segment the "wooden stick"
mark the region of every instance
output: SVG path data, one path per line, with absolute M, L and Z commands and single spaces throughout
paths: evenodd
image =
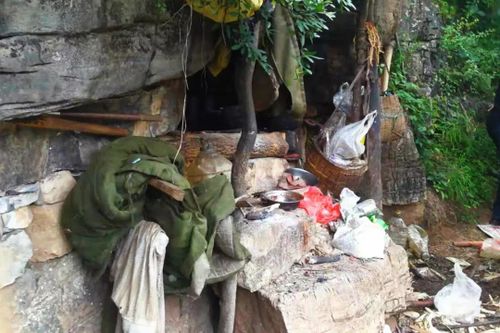
M 100 135 L 121 137 L 129 135 L 128 130 L 121 128 L 74 121 L 48 116 L 44 116 L 31 120 L 17 120 L 12 122 L 18 126 L 32 128 L 57 130 L 66 131 L 73 131 L 83 133 L 95 134 Z
M 480 249 L 482 246 L 483 242 L 481 241 L 456 241 L 452 243 L 454 244 L 452 245 L 459 247 L 475 247 Z
M 434 305 L 434 299 L 432 298 L 423 300 L 408 301 L 407 303 L 407 307 L 418 308 L 422 308 L 429 307 Z
M 82 118 L 96 119 L 109 120 L 136 121 L 140 121 L 159 122 L 163 120 L 162 116 L 156 115 L 134 114 L 112 113 L 102 113 L 80 112 L 50 112 L 49 114 L 63 117 Z
M 155 178 L 152 179 L 147 183 L 151 186 L 168 195 L 177 201 L 182 202 L 184 199 L 185 194 L 184 191 L 177 186 L 168 182 Z

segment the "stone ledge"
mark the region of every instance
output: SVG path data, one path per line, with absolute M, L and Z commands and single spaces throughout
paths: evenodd
M 391 243 L 384 259 L 363 262 L 357 259 L 344 256 L 338 263 L 309 266 L 294 266 L 286 273 L 254 293 L 240 288 L 238 294 L 235 332 L 242 333 L 301 332 L 381 332 L 384 324 L 384 314 L 404 307 L 407 291 L 411 288 L 406 253 L 403 248 Z
M 313 223 L 303 210 L 298 210 L 287 212 L 281 210 L 264 220 L 248 221 L 242 222 L 238 227 L 241 234 L 241 242 L 250 252 L 251 258 L 239 276 L 239 284 L 240 286 L 253 292 L 264 286 L 280 275 L 286 272 L 291 266 L 305 255 L 311 248 L 308 226 Z

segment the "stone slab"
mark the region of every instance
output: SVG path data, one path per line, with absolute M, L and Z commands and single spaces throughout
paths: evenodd
M 345 256 L 337 263 L 308 266 L 295 265 L 289 271 L 256 292 L 252 293 L 241 288 L 238 291 L 235 332 L 242 333 L 307 332 L 333 332 L 337 333 L 368 332 L 382 332 L 385 313 L 401 309 L 405 307 L 407 293 L 411 286 L 406 252 L 401 247 L 391 243 L 384 259 L 368 261 L 363 261 Z
M 33 219 L 33 215 L 30 206 L 26 206 L 0 215 L 0 222 L 4 229 L 4 233 L 7 230 L 18 229 L 22 229 L 28 227 L 31 223 Z M 1 237 L 1 231 L 0 234 Z
M 14 282 L 24 271 L 26 265 L 32 254 L 32 244 L 27 234 L 22 230 L 17 231 L 1 236 L 0 241 L 0 289 Z
M 309 227 L 313 222 L 301 208 L 293 211 L 287 212 L 280 210 L 273 215 L 264 220 L 248 221 L 241 222 L 237 227 L 241 234 L 241 244 L 247 248 L 251 256 L 250 260 L 239 275 L 238 284 L 242 287 L 251 291 L 255 291 L 269 283 L 274 279 L 287 271 L 291 266 L 305 255 L 312 248 L 312 242 L 310 242 Z
M 82 266 L 76 254 L 70 254 L 59 259 L 52 260 L 46 263 L 32 264 L 20 278 L 13 284 L 0 290 L 0 333 L 41 333 L 64 332 L 93 333 L 100 332 L 102 305 L 107 294 L 108 286 L 102 281 L 93 279 Z
M 38 205 L 59 203 L 64 201 L 69 193 L 77 183 L 70 171 L 64 170 L 50 174 L 42 180 L 40 182 L 40 196 L 37 202 Z
M 33 183 L 35 184 L 24 185 L 11 189 L 5 192 L 5 196 L 0 197 L 0 214 L 1 214 L 23 207 L 27 206 L 37 201 L 39 197 L 39 183 Z
M 65 255 L 71 251 L 71 247 L 66 237 L 60 224 L 60 217 L 63 203 L 57 203 L 52 205 L 32 206 L 33 217 L 33 221 L 29 227 L 26 230 L 33 244 L 33 255 L 31 259 L 32 262 L 42 262 Z

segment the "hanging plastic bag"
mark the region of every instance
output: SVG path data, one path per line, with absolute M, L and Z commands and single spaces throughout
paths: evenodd
M 299 202 L 299 208 L 306 210 L 307 214 L 311 216 L 315 217 L 316 221 L 321 224 L 328 224 L 329 222 L 338 220 L 340 217 L 340 205 L 337 203 L 334 204 L 331 197 L 327 195 L 324 195 L 318 187 L 310 186 L 307 191 L 303 195 L 304 199 Z
M 375 258 L 383 258 L 386 241 L 386 232 L 378 225 L 373 223 L 366 217 L 357 217 L 352 219 L 347 223 L 338 227 L 332 243 L 334 247 L 349 255 L 364 259 Z
M 480 314 L 481 303 L 480 298 L 482 292 L 481 287 L 463 273 L 459 264 L 455 263 L 454 267 L 455 277 L 453 283 L 446 286 L 437 293 L 434 299 L 435 306 L 441 314 L 456 321 L 466 323 L 472 323 L 476 317 Z
M 328 154 L 329 158 L 339 157 L 344 160 L 349 160 L 359 158 L 365 151 L 365 144 L 364 146 L 365 137 L 372 125 L 377 115 L 377 111 L 376 110 L 366 115 L 363 120 L 347 125 L 336 132 L 336 133 L 333 137 Z
M 338 92 L 334 95 L 333 100 L 336 110 L 340 111 L 345 114 L 349 112 L 351 110 L 353 99 L 353 94 L 352 90 L 349 89 L 349 84 L 348 82 L 344 82 L 340 87 Z

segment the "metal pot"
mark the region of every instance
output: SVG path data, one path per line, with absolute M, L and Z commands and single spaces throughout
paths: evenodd
M 278 203 L 280 204 L 280 208 L 284 210 L 292 210 L 297 208 L 299 203 L 303 198 L 301 194 L 293 191 L 281 190 L 270 191 L 266 192 L 261 195 L 261 200 L 265 203 L 271 204 Z

